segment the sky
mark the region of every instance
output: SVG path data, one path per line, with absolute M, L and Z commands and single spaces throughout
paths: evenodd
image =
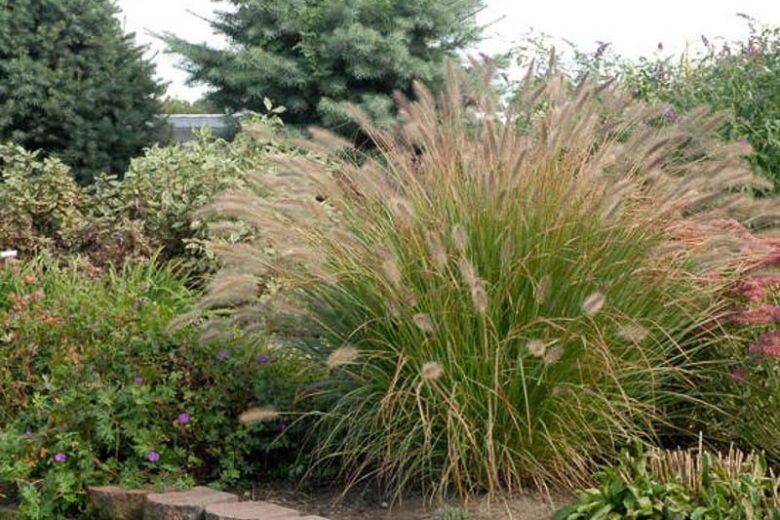
M 479 16 L 479 23 L 486 26 L 484 40 L 473 50 L 490 54 L 505 51 L 531 30 L 569 41 L 584 49 L 595 49 L 599 41 L 610 42 L 613 49 L 621 54 L 634 57 L 652 54 L 662 42 L 665 52 L 680 52 L 687 44 L 699 44 L 702 35 L 712 38 L 719 36 L 736 40 L 747 34 L 746 22 L 736 14 L 745 13 L 765 23 L 780 26 L 780 0 L 654 0 L 650 1 L 622 0 L 486 0 L 487 7 Z M 117 0 L 122 12 L 120 16 L 126 31 L 135 33 L 139 43 L 149 45 L 149 56 L 156 60 L 158 77 L 169 83 L 168 95 L 192 101 L 203 95 L 204 87 L 186 86 L 186 74 L 176 67 L 176 57 L 164 53 L 164 45 L 153 36 L 157 33 L 170 32 L 194 42 L 208 42 L 216 46 L 226 45 L 221 37 L 212 33 L 207 21 L 217 9 L 225 9 L 226 3 L 209 0 Z

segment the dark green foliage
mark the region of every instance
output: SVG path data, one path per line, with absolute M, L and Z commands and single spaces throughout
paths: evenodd
M 346 101 L 358 104 L 378 123 L 389 123 L 394 111 L 392 95 L 397 89 L 409 94 L 413 80 L 420 80 L 430 86 L 438 85 L 443 77 L 443 61 L 477 40 L 479 33 L 472 16 L 482 7 L 482 0 L 230 0 L 236 8 L 234 13 L 221 12 L 212 25 L 232 43 L 228 51 L 188 42 L 171 35 L 165 37 L 172 51 L 184 56 L 184 67 L 191 75 L 191 82 L 210 85 L 215 89 L 208 99 L 217 105 L 233 111 L 244 109 L 260 111 L 265 97 L 287 107 L 286 122 L 298 125 L 320 125 L 348 132 L 355 129 L 344 105 Z
M 232 331 L 206 342 L 199 320 L 174 333 L 167 328 L 171 319 L 188 310 L 195 297 L 171 267 L 145 265 L 113 271 L 100 278 L 85 278 L 75 271 L 37 262 L 0 267 L 0 497 L 3 489 L 18 488 L 24 519 L 83 518 L 85 485 L 112 483 L 133 486 L 200 482 L 235 486 L 245 479 L 270 475 L 284 479 L 294 468 L 300 431 L 293 418 L 281 417 L 259 424 L 240 424 L 238 416 L 252 406 L 271 405 L 280 410 L 293 411 L 294 388 L 302 381 L 300 359 L 269 351 L 264 341 Z
M 88 183 L 97 172 L 122 173 L 131 157 L 165 134 L 164 124 L 156 118 L 161 106 L 159 99 L 165 88 L 153 80 L 154 66 L 143 58 L 144 49 L 134 44 L 132 35 L 125 35 L 115 15 L 119 11 L 112 0 L 0 0 L 0 141 L 12 141 L 31 150 L 43 149 L 46 154 L 56 155 L 72 168 L 79 181 Z

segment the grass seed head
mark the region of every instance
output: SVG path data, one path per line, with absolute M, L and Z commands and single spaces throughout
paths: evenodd
M 341 347 L 335 350 L 329 355 L 326 363 L 329 369 L 333 369 L 337 367 L 354 363 L 357 359 L 359 355 L 358 351 L 355 347 L 349 346 Z

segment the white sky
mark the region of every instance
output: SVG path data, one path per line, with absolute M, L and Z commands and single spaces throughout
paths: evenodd
M 615 50 L 624 55 L 633 56 L 653 53 L 660 41 L 668 51 L 681 50 L 688 40 L 697 45 L 702 34 L 712 37 L 719 36 L 736 39 L 747 34 L 746 24 L 736 13 L 746 13 L 765 23 L 780 26 L 780 0 L 501 0 L 486 0 L 488 7 L 480 16 L 480 23 L 496 22 L 486 30 L 486 39 L 477 48 L 488 53 L 506 50 L 520 36 L 531 29 L 569 40 L 586 49 L 594 49 L 597 41 L 611 42 Z M 226 7 L 227 3 L 211 0 L 118 0 L 126 30 L 136 32 L 139 41 L 152 47 L 150 52 L 156 59 L 159 77 L 170 83 L 169 95 L 190 100 L 196 99 L 203 93 L 203 88 L 192 88 L 185 85 L 186 75 L 175 67 L 175 57 L 161 53 L 164 46 L 149 34 L 170 31 L 191 41 L 206 41 L 218 45 L 223 41 L 212 33 L 207 22 L 197 16 L 209 18 L 215 10 Z

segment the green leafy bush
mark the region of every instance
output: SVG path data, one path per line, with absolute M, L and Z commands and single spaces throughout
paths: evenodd
M 213 200 L 218 193 L 246 186 L 246 175 L 250 172 L 261 173 L 270 168 L 269 156 L 291 154 L 293 149 L 273 144 L 265 136 L 264 128 L 278 128 L 279 120 L 273 117 L 250 120 L 245 125 L 245 130 L 230 142 L 203 133 L 197 141 L 165 147 L 153 147 L 142 157 L 133 160 L 122 182 L 116 185 L 118 202 L 122 205 L 116 210 L 142 226 L 144 233 L 155 247 L 161 248 L 164 258 L 187 257 L 192 268 L 203 271 L 210 265 L 204 258 L 203 242 L 207 234 L 206 224 L 194 215 L 195 211 Z M 239 230 L 234 239 L 240 238 L 242 234 Z
M 661 43 L 655 53 L 632 59 L 613 52 L 609 42 L 601 43 L 594 52 L 574 47 L 568 52 L 555 54 L 560 57 L 555 63 L 555 68 L 575 77 L 593 73 L 607 77 L 615 77 L 638 99 L 653 102 L 664 102 L 667 106 L 662 119 L 672 121 L 701 106 L 709 106 L 718 110 L 729 110 L 729 116 L 718 131 L 725 141 L 747 141 L 753 147 L 748 159 L 756 172 L 774 183 L 775 192 L 780 191 L 780 27 L 764 25 L 746 15 L 739 15 L 747 19 L 749 33 L 746 39 L 738 41 L 702 37 L 703 46 L 693 46 L 680 56 L 666 52 Z M 533 35 L 513 51 L 521 64 L 527 64 L 534 60 L 544 63 L 555 42 L 550 37 Z
M 746 40 L 716 44 L 706 39 L 704 51 L 698 55 L 686 55 L 678 60 L 667 56 L 659 56 L 634 62 L 626 61 L 620 67 L 621 79 L 639 98 L 670 103 L 670 110 L 664 115 L 668 120 L 703 105 L 730 110 L 732 115 L 721 130 L 724 140 L 749 140 L 754 152 L 749 159 L 755 170 L 774 182 L 776 191 L 780 189 L 780 27 L 760 27 L 752 19 L 749 23 L 750 33 Z
M 677 419 L 695 389 L 687 385 L 688 359 L 700 341 L 720 341 L 703 326 L 720 311 L 718 275 L 734 267 L 742 239 L 726 230 L 701 239 L 703 247 L 688 247 L 686 219 L 703 221 L 752 210 L 754 202 L 733 189 L 760 183 L 736 157 L 742 149 L 723 147 L 712 134 L 721 119 L 704 111 L 663 129 L 646 123 L 660 116 L 664 108 L 638 104 L 617 87 L 598 85 L 588 78 L 573 89 L 555 75 L 537 97 L 523 92 L 526 103 L 520 113 L 501 113 L 486 80 L 474 83 L 454 69 L 448 94 L 439 103 L 421 86 L 415 102 L 402 101 L 400 110 L 406 124 L 391 133 L 372 127 L 357 109 L 354 113 L 377 144 L 381 158 L 362 156 L 336 135 L 317 130 L 315 147 L 332 150 L 328 166 L 308 157 L 282 162 L 283 170 L 257 179 L 259 194 L 246 191 L 219 196 L 211 208 L 216 215 L 242 217 L 257 228 L 262 241 L 234 246 L 214 245 L 227 268 L 213 283 L 206 303 L 238 306 L 237 319 L 281 333 L 276 316 L 295 318 L 298 345 L 327 364 L 329 375 L 320 394 L 327 402 L 319 426 L 318 456 L 341 463 L 348 483 L 373 476 L 396 493 L 418 485 L 428 494 L 453 490 L 465 495 L 482 490 L 520 489 L 526 482 L 574 485 L 590 479 L 595 462 L 612 457 L 634 435 L 652 441 Z M 288 289 L 257 301 L 257 276 L 262 284 L 281 278 Z
M 773 520 L 780 518 L 780 481 L 769 472 L 763 457 L 754 454 L 745 455 L 734 449 L 724 456 L 703 451 L 641 451 L 634 455 L 624 451 L 616 467 L 605 467 L 598 474 L 599 486 L 582 492 L 579 499 L 556 514 L 553 520 L 621 520 L 627 518 L 637 519 L 722 520 L 748 520 L 754 518 Z
M 140 228 L 122 214 L 107 210 L 111 197 L 102 196 L 107 192 L 100 188 L 111 182 L 107 177 L 99 176 L 98 185 L 88 190 L 77 185 L 71 176 L 70 168 L 55 158 L 42 159 L 38 152 L 29 152 L 19 146 L 5 145 L 0 147 L 0 205 L 2 212 L 0 223 L 0 249 L 14 249 L 27 258 L 41 254 L 58 257 L 74 254 L 88 256 L 95 264 L 103 265 L 109 262 L 122 262 L 149 256 L 151 246 Z M 92 196 L 93 189 L 99 189 L 100 195 Z
M 298 359 L 268 350 L 264 342 L 230 330 L 218 339 L 199 342 L 203 326 L 196 322 L 174 333 L 167 328 L 171 319 L 187 311 L 196 297 L 170 267 L 142 265 L 109 272 L 100 278 L 86 278 L 71 269 L 37 262 L 0 267 L 0 396 L 0 491 L 8 484 L 17 487 L 24 518 L 52 519 L 84 513 L 86 485 L 117 483 L 128 486 L 189 484 L 193 481 L 229 485 L 270 472 L 281 478 L 294 469 L 298 431 L 291 420 L 275 415 L 269 423 L 241 424 L 238 416 L 256 404 L 271 404 L 285 410 L 293 410 L 294 387 L 302 381 Z
M 246 122 L 245 129 L 231 142 L 210 136 L 206 130 L 197 141 L 165 147 L 156 146 L 148 149 L 145 155 L 133 160 L 123 180 L 99 174 L 91 186 L 84 188 L 72 181 L 69 167 L 54 158 L 43 159 L 37 152 L 29 152 L 20 147 L 9 145 L 0 147 L 0 206 L 4 209 L 0 225 L 0 249 L 16 249 L 26 258 L 42 254 L 61 258 L 80 254 L 98 267 L 129 262 L 149 257 L 156 250 L 162 260 L 181 258 L 192 271 L 201 272 L 215 268 L 203 246 L 207 224 L 195 216 L 195 212 L 220 192 L 245 186 L 248 172 L 261 173 L 270 168 L 269 157 L 273 155 L 295 155 L 292 148 L 275 145 L 264 136 L 266 127 L 278 127 L 280 120 L 273 114 L 269 116 L 257 116 Z M 233 241 L 245 238 L 246 231 L 238 228 L 232 236 Z
M 29 152 L 18 146 L 6 145 L 0 147 L 0 207 L 2 211 L 2 223 L 0 227 L 0 248 L 17 249 L 23 254 L 60 247 L 69 248 L 79 241 L 80 229 L 84 224 L 84 193 L 72 178 L 68 167 L 56 159 L 41 159 L 37 153 Z

